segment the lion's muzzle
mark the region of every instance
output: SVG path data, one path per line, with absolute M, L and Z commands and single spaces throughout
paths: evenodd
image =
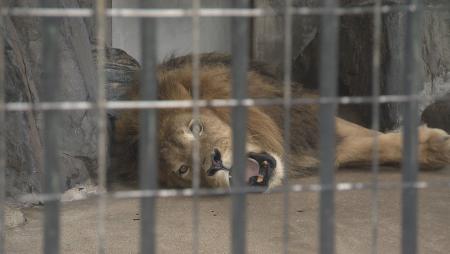
M 249 153 L 246 168 L 246 181 L 249 186 L 268 186 L 270 178 L 272 177 L 273 172 L 276 167 L 276 161 L 273 157 L 266 153 Z M 207 176 L 213 176 L 219 171 L 224 170 L 229 172 L 230 182 L 232 181 L 232 168 L 228 169 L 223 165 L 221 153 L 218 149 L 214 149 L 211 155 L 211 167 L 207 171 Z
M 216 174 L 218 171 L 222 170 L 231 171 L 223 165 L 222 158 L 220 151 L 218 149 L 214 149 L 211 155 L 211 167 L 207 170 L 207 174 L 208 176 L 212 176 Z

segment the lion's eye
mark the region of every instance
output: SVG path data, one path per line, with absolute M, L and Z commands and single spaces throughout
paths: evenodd
M 178 169 L 178 173 L 181 175 L 186 174 L 190 169 L 190 167 L 185 165 L 183 165 Z
M 194 119 L 190 121 L 189 126 L 188 126 L 190 131 L 195 134 L 196 132 L 199 136 L 202 135 L 204 128 L 203 124 L 199 121 Z

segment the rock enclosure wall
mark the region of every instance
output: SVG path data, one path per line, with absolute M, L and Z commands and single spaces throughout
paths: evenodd
M 447 1 L 437 0 L 423 1 L 426 8 L 422 16 L 422 60 L 420 66 L 424 79 L 418 89 L 421 95 L 432 98 L 440 97 L 450 90 L 450 12 Z M 340 20 L 339 47 L 339 95 L 371 95 L 373 35 L 373 14 L 342 16 Z M 405 13 L 397 11 L 383 15 L 382 20 L 381 59 L 381 75 L 380 92 L 385 95 L 401 93 L 401 82 L 403 75 L 403 47 L 405 39 Z M 320 20 L 318 16 L 293 16 L 293 46 L 291 58 L 293 62 L 292 78 L 310 88 L 318 88 L 319 26 Z M 282 71 L 283 56 L 280 52 L 284 45 L 284 20 L 283 16 L 255 18 L 254 27 L 255 34 L 253 55 L 258 59 L 274 63 Z M 380 125 L 383 130 L 397 128 L 401 123 L 400 106 L 396 103 L 390 103 L 381 105 Z M 340 107 L 342 115 L 370 127 L 371 111 L 371 105 L 357 105 L 353 106 Z M 284 1 L 270 0 L 256 1 L 258 7 L 278 9 L 284 8 Z M 342 0 L 340 6 L 370 6 L 375 1 L 349 0 Z M 294 7 L 318 6 L 318 1 L 302 0 L 293 0 Z M 384 5 L 392 5 L 404 2 L 399 0 L 383 1 Z M 420 109 L 422 110 L 430 103 L 429 99 L 420 102 Z M 444 5 L 448 7 L 439 8 Z
M 5 17 L 5 22 L 0 29 L 5 39 L 6 85 L 6 97 L 8 102 L 40 102 L 42 95 L 42 85 L 41 81 L 42 69 L 42 60 L 41 48 L 42 44 L 41 19 L 37 17 Z M 8 112 L 6 118 L 6 129 L 7 153 L 6 184 L 7 194 L 13 197 L 20 193 L 40 192 L 42 188 L 41 183 L 41 177 L 43 173 L 42 162 L 43 133 L 46 129 L 42 124 L 42 112 Z M 93 29 L 92 23 L 89 19 L 73 18 L 61 18 L 58 34 L 58 42 L 61 58 L 61 87 L 59 96 L 60 100 L 75 101 L 91 101 L 95 99 L 96 83 L 96 73 L 91 48 Z M 62 189 L 71 188 L 79 183 L 87 181 L 95 174 L 97 144 L 97 131 L 95 113 L 91 111 L 67 111 L 60 115 L 60 125 L 63 131 L 58 139 L 61 145 L 58 153 L 60 161 L 61 181 Z M 60 0 L 58 4 L 62 7 L 92 7 L 92 2 L 83 5 L 82 1 Z M 39 1 L 27 0 L 20 1 L 9 1 L 9 6 L 36 7 Z

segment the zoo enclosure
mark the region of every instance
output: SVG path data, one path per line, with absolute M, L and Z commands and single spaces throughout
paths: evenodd
M 334 0 L 326 0 L 318 7 L 292 7 L 292 1 L 286 0 L 284 8 L 275 11 L 259 8 L 251 8 L 251 1 L 233 1 L 233 8 L 201 8 L 201 0 L 193 0 L 191 9 L 155 9 L 151 1 L 142 1 L 142 9 L 108 9 L 105 0 L 98 0 L 96 9 L 59 8 L 57 1 L 47 0 L 38 8 L 18 8 L 3 6 L 1 10 L 2 16 L 34 16 L 43 18 L 43 34 L 44 38 L 43 57 L 45 96 L 39 103 L 7 102 L 4 93 L 0 92 L 0 122 L 4 122 L 5 113 L 11 111 L 44 111 L 45 175 L 44 193 L 38 197 L 45 202 L 45 226 L 44 253 L 59 253 L 59 224 L 60 194 L 56 137 L 58 112 L 71 110 L 95 110 L 98 115 L 98 173 L 100 190 L 98 194 L 98 253 L 105 253 L 104 224 L 107 198 L 142 198 L 141 234 L 148 240 L 140 242 L 142 253 L 154 252 L 154 203 L 156 197 L 192 196 L 195 208 L 198 196 L 229 194 L 233 195 L 232 244 L 233 253 L 245 253 L 245 207 L 246 193 L 254 192 L 254 188 L 249 188 L 241 181 L 236 181 L 230 190 L 200 188 L 199 179 L 198 144 L 194 150 L 194 181 L 192 189 L 180 190 L 157 190 L 156 171 L 146 169 L 157 168 L 157 148 L 155 144 L 156 136 L 157 110 L 163 108 L 193 108 L 194 117 L 199 117 L 199 108 L 209 106 L 228 106 L 233 108 L 233 155 L 235 167 L 242 168 L 245 162 L 245 140 L 246 108 L 255 105 L 281 105 L 285 106 L 284 125 L 285 149 L 289 148 L 289 109 L 292 105 L 320 103 L 320 162 L 320 185 L 286 185 L 276 190 L 286 193 L 308 191 L 320 192 L 321 199 L 320 214 L 320 253 L 334 253 L 334 191 L 371 189 L 373 193 L 373 231 L 377 229 L 377 191 L 386 188 L 402 188 L 403 194 L 402 253 L 417 253 L 417 189 L 438 186 L 449 186 L 449 182 L 433 183 L 417 181 L 417 163 L 415 159 L 417 139 L 416 134 L 418 102 L 424 98 L 417 96 L 416 86 L 421 79 L 417 70 L 420 44 L 420 31 L 419 22 L 421 12 L 431 9 L 416 0 L 409 0 L 403 4 L 385 5 L 379 0 L 372 5 L 363 7 L 341 7 Z M 387 185 L 377 182 L 378 167 L 377 162 L 378 155 L 374 153 L 373 180 L 372 184 L 354 183 L 334 183 L 334 153 L 334 118 L 337 104 L 371 103 L 373 112 L 372 129 L 379 130 L 379 104 L 388 102 L 404 103 L 404 161 L 403 182 L 399 185 Z M 338 39 L 337 26 L 342 15 L 373 14 L 374 19 L 372 83 L 378 85 L 380 72 L 380 45 L 382 14 L 400 11 L 406 13 L 406 34 L 404 44 L 405 52 L 404 56 L 405 70 L 403 82 L 404 95 L 380 95 L 379 86 L 373 85 L 372 96 L 337 97 L 338 77 Z M 96 17 L 97 31 L 97 72 L 98 88 L 95 102 L 79 102 L 59 101 L 54 90 L 61 81 L 58 52 L 55 37 L 59 17 L 92 17 Z M 144 72 L 143 83 L 154 85 L 143 86 L 142 101 L 107 101 L 105 92 L 104 55 L 107 17 L 142 18 L 142 60 Z M 192 17 L 194 81 L 193 101 L 157 101 L 156 80 L 154 70 L 157 62 L 155 18 L 174 18 L 187 17 Z M 246 70 L 250 56 L 249 39 L 251 18 L 277 15 L 284 16 L 284 97 L 280 99 L 250 99 L 246 97 Z M 141 190 L 106 193 L 107 145 L 107 109 L 141 109 L 143 118 L 140 153 L 152 156 L 140 156 Z M 199 99 L 199 22 L 202 17 L 231 17 L 233 94 L 233 99 L 205 101 Z M 290 90 L 292 62 L 292 17 L 296 15 L 316 15 L 321 17 L 320 70 L 320 100 L 291 98 Z M 198 253 L 198 213 L 194 208 L 193 219 L 194 231 L 193 252 Z M 1 134 L 0 168 L 6 168 L 5 136 Z M 2 169 L 0 186 L 5 186 L 5 175 Z M 1 80 L 3 80 L 4 60 L 0 61 Z M 4 204 L 5 194 L 3 187 L 0 202 Z M 284 242 L 288 242 L 287 227 L 284 233 Z M 285 210 L 290 205 L 285 198 Z M 372 250 L 376 254 L 376 243 Z M 237 179 L 245 177 L 236 175 Z

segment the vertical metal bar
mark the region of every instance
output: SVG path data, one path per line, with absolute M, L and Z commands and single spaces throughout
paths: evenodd
M 43 101 L 51 102 L 57 100 L 60 77 L 60 71 L 58 42 L 59 18 L 43 18 L 42 23 L 43 28 L 42 59 L 43 72 L 42 73 L 42 85 L 43 89 L 42 98 Z M 58 112 L 51 110 L 43 113 L 44 121 L 43 137 L 44 147 L 44 161 L 43 165 L 44 171 L 44 188 L 43 192 L 50 195 L 60 193 L 60 177 L 59 170 L 60 170 L 57 153 L 58 149 L 58 144 L 57 140 L 59 136 L 58 117 Z M 60 229 L 60 217 L 59 219 L 60 205 L 59 200 L 54 199 L 44 202 L 44 253 L 48 254 L 59 253 Z M 54 0 L 42 0 L 41 4 L 45 7 L 58 7 L 58 1 Z
M 193 107 L 192 109 L 194 124 L 199 123 L 200 113 L 198 102 L 200 98 L 200 17 L 199 12 L 201 5 L 201 0 L 192 0 L 192 7 L 193 11 L 192 22 L 192 43 L 193 47 L 192 58 L 192 91 Z M 199 251 L 199 209 L 197 191 L 200 186 L 200 155 L 199 128 L 193 128 L 194 139 L 192 143 L 193 148 L 192 151 L 192 161 L 193 177 L 192 186 L 194 190 L 192 220 L 193 228 L 192 237 L 192 246 L 193 254 L 197 254 Z
M 403 90 L 406 96 L 417 94 L 417 88 L 421 81 L 420 72 L 418 66 L 420 59 L 420 9 L 420 0 L 408 0 L 408 4 L 413 4 L 417 7 L 406 14 L 405 52 L 404 56 L 405 71 L 403 83 Z M 417 181 L 418 165 L 418 141 L 417 128 L 419 124 L 418 113 L 418 102 L 414 99 L 406 103 L 403 108 L 404 127 L 403 140 L 403 158 L 402 162 L 403 168 L 403 183 L 411 183 Z M 407 254 L 412 254 L 417 253 L 417 189 L 412 187 L 407 187 L 403 189 L 402 196 L 402 253 Z
M 97 153 L 98 159 L 98 193 L 99 197 L 98 201 L 97 238 L 97 253 L 103 254 L 106 253 L 105 226 L 105 218 L 107 197 L 106 194 L 106 179 L 107 175 L 106 168 L 107 142 L 106 109 L 105 74 L 104 70 L 105 62 L 105 48 L 106 26 L 106 4 L 105 0 L 97 0 L 95 13 L 96 17 L 96 25 L 97 29 L 96 33 L 97 63 L 97 95 L 96 100 L 97 104 L 98 136 L 98 149 Z
M 146 110 L 142 110 L 140 114 L 140 119 L 139 162 L 140 190 L 156 190 L 158 187 L 158 139 L 157 135 L 158 125 L 158 113 L 157 109 L 150 109 Z M 158 100 L 158 87 L 156 73 L 156 69 L 157 65 L 156 61 L 157 57 L 156 49 L 157 45 L 156 36 L 157 27 L 156 23 L 156 19 L 150 18 L 145 19 L 141 19 L 142 49 L 142 79 L 140 91 L 141 100 Z M 141 200 L 141 253 L 156 253 L 155 229 L 156 219 L 155 207 L 156 197 L 143 197 Z M 141 8 L 155 8 L 155 1 L 142 0 L 140 2 Z
M 320 183 L 324 186 L 328 186 L 320 194 L 320 253 L 325 254 L 334 253 L 335 246 L 334 239 L 334 224 L 335 220 L 334 213 L 334 190 L 330 187 L 334 186 L 335 137 L 335 121 L 336 105 L 333 103 L 321 104 L 319 109 L 320 137 L 319 146 L 320 150 L 319 154 L 320 162 Z M 322 16 L 321 23 L 320 50 L 320 97 L 336 97 L 338 71 L 338 61 L 337 60 L 339 19 L 335 14 L 327 13 Z M 337 0 L 322 0 L 324 8 L 332 9 L 337 7 Z
M 372 120 L 371 127 L 373 131 L 374 138 L 373 142 L 372 163 L 372 186 L 373 184 L 371 200 L 371 218 L 372 240 L 372 246 L 371 250 L 372 254 L 378 253 L 378 230 L 379 222 L 378 224 L 379 196 L 378 178 L 379 176 L 379 145 L 378 132 L 380 128 L 380 105 L 379 101 L 380 89 L 380 77 L 381 45 L 382 18 L 381 7 L 381 0 L 376 0 L 374 6 L 373 29 L 373 43 L 372 66 L 372 95 L 373 99 L 372 108 Z
M 5 253 L 5 214 L 5 201 L 6 183 L 5 179 L 6 171 L 6 125 L 5 96 L 5 83 L 4 74 L 5 66 L 4 47 L 4 43 L 3 32 L 0 36 L 0 254 Z M 3 15 L 0 18 L 0 28 L 4 28 Z M 4 6 L 3 0 L 0 0 L 0 10 L 2 10 Z
M 240 100 L 247 97 L 247 72 L 249 57 L 249 21 L 247 17 L 233 17 L 231 22 L 232 40 L 232 98 Z M 247 108 L 244 106 L 237 106 L 232 109 L 233 151 L 233 177 L 232 188 L 241 187 L 246 186 L 245 172 L 246 160 L 246 141 L 247 119 Z M 239 193 L 232 196 L 232 253 L 246 253 L 246 193 Z M 233 8 L 249 8 L 249 0 L 233 0 Z
M 290 113 L 292 101 L 291 82 L 292 60 L 292 0 L 286 0 L 285 6 L 284 41 L 284 56 L 283 99 L 284 113 L 283 134 L 284 140 L 283 144 L 284 152 L 283 159 L 284 163 L 284 173 L 285 177 L 283 182 L 284 186 L 283 201 L 284 206 L 283 211 L 283 253 L 287 254 L 289 249 L 289 183 L 287 177 L 289 173 L 289 156 L 290 152 L 291 120 L 291 115 Z

